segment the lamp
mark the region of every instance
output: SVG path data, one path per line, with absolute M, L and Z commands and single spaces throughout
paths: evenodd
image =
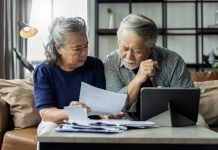
M 34 69 L 34 68 L 32 64 L 24 57 L 22 55 L 19 51 L 18 52 L 16 48 L 13 48 L 14 52 L 15 52 L 16 56 L 20 61 L 25 68 L 27 68 L 31 73 Z
M 31 26 L 21 21 L 19 21 L 18 24 L 21 28 L 20 32 L 20 36 L 23 38 L 27 38 L 32 37 L 36 35 L 38 31 L 36 27 Z
M 18 24 L 21 28 L 19 33 L 22 38 L 26 39 L 30 37 L 32 37 L 36 35 L 38 31 L 36 27 L 33 27 L 21 21 L 19 21 Z M 14 53 L 15 51 L 16 56 L 20 61 L 25 68 L 27 68 L 31 73 L 34 70 L 34 66 L 23 56 L 22 55 L 16 48 L 13 48 Z

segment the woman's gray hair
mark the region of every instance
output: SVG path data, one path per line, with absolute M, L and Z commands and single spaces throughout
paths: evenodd
M 52 23 L 49 29 L 48 43 L 46 44 L 45 49 L 45 53 L 46 59 L 45 61 L 49 64 L 53 65 L 58 63 L 59 58 L 59 54 L 57 49 L 55 48 L 55 44 L 57 44 L 61 47 L 63 47 L 66 43 L 66 36 L 73 33 L 85 33 L 86 35 L 86 25 L 85 20 L 79 17 L 72 18 L 68 18 L 60 17 L 61 18 L 56 18 Z
M 118 40 L 120 40 L 121 35 L 123 30 L 126 29 L 133 31 L 138 35 L 144 39 L 146 41 L 148 41 L 149 40 L 151 45 L 154 46 L 156 43 L 158 35 L 158 30 L 156 24 L 151 19 L 144 16 L 140 14 L 130 14 L 124 18 L 121 22 L 118 30 L 117 33 Z

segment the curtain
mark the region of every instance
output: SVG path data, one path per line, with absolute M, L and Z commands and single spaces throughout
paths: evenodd
M 24 78 L 24 69 L 22 65 L 17 59 L 15 54 L 12 48 L 16 48 L 19 52 L 20 51 L 23 56 L 26 57 L 27 53 L 27 41 L 23 39 L 19 36 L 19 31 L 20 27 L 17 24 L 18 21 L 23 21 L 27 23 L 29 22 L 32 0 L 1 0 L 0 3 L 0 78 L 5 79 Z

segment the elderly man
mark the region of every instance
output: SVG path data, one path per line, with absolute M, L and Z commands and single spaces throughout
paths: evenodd
M 128 99 L 125 107 L 123 111 L 127 114 L 126 115 L 135 120 L 138 120 L 139 107 L 137 102 L 140 88 L 145 87 L 149 87 L 153 86 L 156 87 L 160 86 L 165 87 L 193 87 L 193 81 L 192 83 L 190 72 L 189 72 L 183 59 L 176 53 L 165 48 L 155 46 L 157 40 L 158 32 L 157 26 L 155 24 L 152 20 L 142 15 L 131 14 L 123 19 L 117 32 L 118 41 L 119 49 L 114 51 L 106 56 L 104 63 L 105 68 L 106 84 L 106 89 L 111 91 L 123 93 L 128 93 Z

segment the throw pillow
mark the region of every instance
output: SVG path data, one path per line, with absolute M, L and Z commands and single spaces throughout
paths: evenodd
M 201 92 L 200 99 L 199 111 L 203 116 L 208 124 L 209 125 L 218 125 L 218 90 L 218 80 L 212 80 L 210 81 L 198 82 L 194 82 L 195 86 L 196 87 L 200 88 Z
M 37 126 L 41 120 L 40 116 L 36 108 L 35 107 L 35 102 L 33 94 L 33 85 L 31 81 L 29 80 L 15 79 L 17 80 L 5 80 L 1 79 L 0 82 L 0 95 L 1 99 L 5 101 L 9 104 L 10 108 L 10 113 L 13 117 L 14 124 L 16 128 L 24 128 L 28 127 Z

